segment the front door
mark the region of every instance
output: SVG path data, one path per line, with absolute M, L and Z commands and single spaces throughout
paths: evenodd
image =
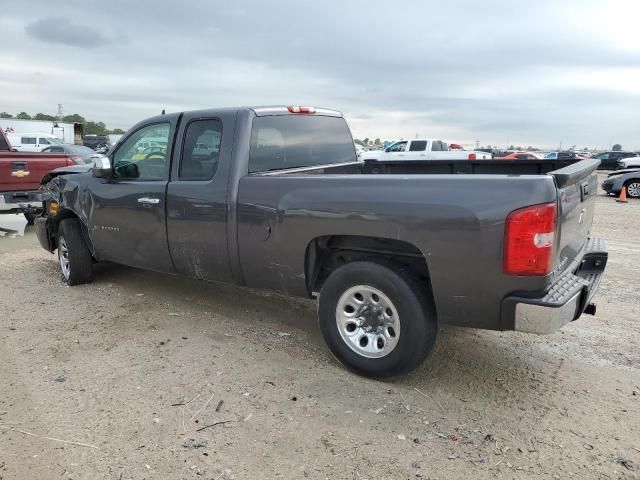
M 165 119 L 141 126 L 131 133 L 109 157 L 113 166 L 113 177 L 107 182 L 101 182 L 92 187 L 92 207 L 89 212 L 89 234 L 99 259 L 140 268 L 165 272 L 174 272 L 168 249 L 165 214 L 166 204 L 166 188 L 169 175 L 172 140 L 178 115 L 167 115 Z
M 227 246 L 227 193 L 235 124 L 235 113 L 221 110 L 218 115 L 214 112 L 204 115 L 197 113 L 184 114 L 174 153 L 171 178 L 167 190 L 167 229 L 171 256 L 177 272 L 200 279 L 233 282 Z
M 401 160 L 405 159 L 405 154 L 408 142 L 406 141 L 401 141 L 395 143 L 389 147 L 384 152 L 381 157 L 382 160 Z

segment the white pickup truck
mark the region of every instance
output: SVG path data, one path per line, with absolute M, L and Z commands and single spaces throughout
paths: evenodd
M 449 145 L 444 141 L 433 139 L 416 139 L 412 140 L 403 140 L 394 143 L 383 150 L 365 152 L 360 158 L 363 160 L 463 160 L 491 159 L 492 155 L 488 153 L 476 151 L 469 151 L 458 149 L 450 149 Z

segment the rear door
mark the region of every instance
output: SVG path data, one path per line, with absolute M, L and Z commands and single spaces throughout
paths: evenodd
M 174 272 L 168 249 L 165 212 L 166 204 L 166 189 L 169 176 L 172 141 L 179 118 L 179 114 L 166 116 L 136 127 L 110 156 L 114 171 L 113 177 L 107 181 L 96 179 L 91 186 L 92 204 L 88 211 L 89 234 L 99 259 L 140 268 L 165 272 Z M 140 146 L 151 137 L 165 139 L 164 145 L 151 152 L 144 151 Z
M 409 151 L 408 159 L 416 159 L 423 160 L 427 159 L 427 152 L 428 140 L 412 140 L 409 145 L 408 151 Z
M 200 279 L 231 282 L 232 277 L 227 246 L 227 192 L 235 125 L 235 112 L 220 111 L 218 115 L 209 111 L 205 114 L 189 113 L 183 116 L 180 132 L 176 140 L 171 177 L 167 190 L 167 225 L 169 248 L 177 272 Z

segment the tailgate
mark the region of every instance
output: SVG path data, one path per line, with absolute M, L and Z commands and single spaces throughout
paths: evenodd
M 38 190 L 41 180 L 46 174 L 55 169 L 67 165 L 67 154 L 23 154 L 12 152 L 4 155 L 0 154 L 0 192 Z
M 600 163 L 598 159 L 587 159 L 549 173 L 554 177 L 558 192 L 559 205 L 558 218 L 558 246 L 555 262 L 555 266 L 560 272 L 579 256 L 589 237 L 593 219 L 597 189 L 597 177 L 595 172 Z

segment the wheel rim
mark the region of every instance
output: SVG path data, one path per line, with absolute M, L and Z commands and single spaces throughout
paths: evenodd
M 58 252 L 59 261 L 63 275 L 64 275 L 65 279 L 68 279 L 70 274 L 70 269 L 69 252 L 64 237 L 61 236 L 59 239 Z
M 634 183 L 630 183 L 627 187 L 627 194 L 632 197 L 640 197 L 640 183 L 636 182 L 632 182 Z
M 378 289 L 365 285 L 357 285 L 346 290 L 339 299 L 336 310 L 336 324 L 343 341 L 356 353 L 367 358 L 381 358 L 391 353 L 397 345 L 400 335 L 400 320 L 397 309 L 388 296 Z

